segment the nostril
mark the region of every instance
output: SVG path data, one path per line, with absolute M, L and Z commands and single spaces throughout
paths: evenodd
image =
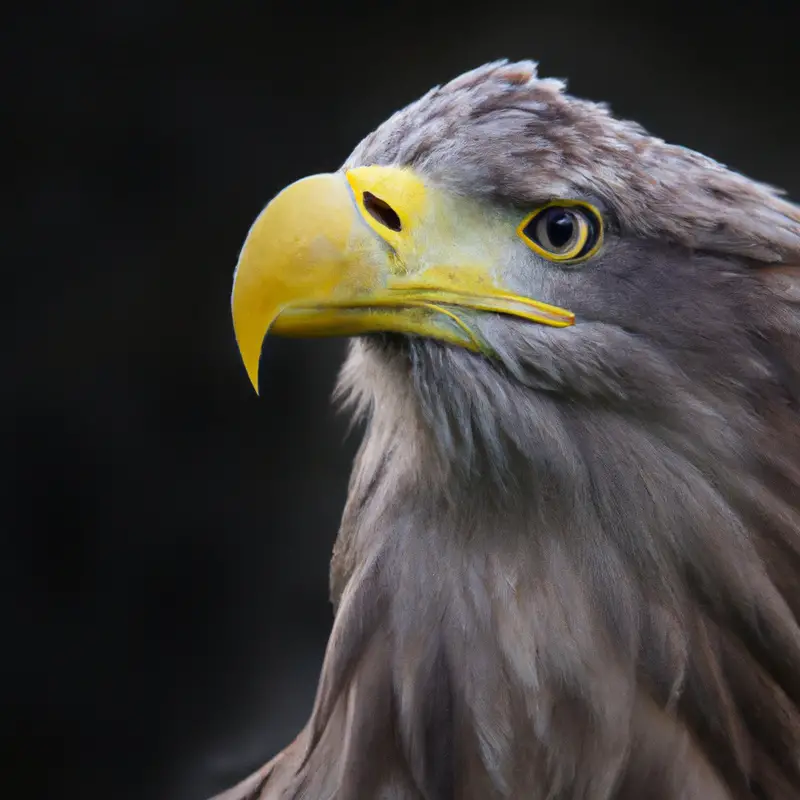
M 390 205 L 381 199 L 366 190 L 363 194 L 363 204 L 366 211 L 381 224 L 393 231 L 400 232 L 402 225 L 399 216 Z

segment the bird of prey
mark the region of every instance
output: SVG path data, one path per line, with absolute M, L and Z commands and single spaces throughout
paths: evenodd
M 305 178 L 280 191 L 254 222 L 240 254 L 232 292 L 233 323 L 243 362 L 255 387 L 264 335 L 352 337 L 337 392 L 366 424 L 330 569 L 335 617 L 311 717 L 297 739 L 262 769 L 222 797 L 322 800 L 641 800 L 781 800 L 800 797 L 800 211 L 779 193 L 691 150 L 666 143 L 597 104 L 568 95 L 562 82 L 538 77 L 534 62 L 487 64 L 427 93 L 368 134 L 338 171 Z

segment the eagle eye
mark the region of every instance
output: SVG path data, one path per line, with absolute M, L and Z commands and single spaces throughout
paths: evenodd
M 584 260 L 594 254 L 599 248 L 602 237 L 602 217 L 596 209 L 588 204 L 572 201 L 556 201 L 540 208 L 527 216 L 518 228 L 518 234 L 529 247 L 548 260 L 561 263 L 572 263 Z

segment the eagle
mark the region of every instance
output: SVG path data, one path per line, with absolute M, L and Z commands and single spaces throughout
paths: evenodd
M 228 800 L 494 800 L 787 800 L 800 795 L 800 210 L 779 192 L 692 150 L 667 143 L 600 104 L 568 95 L 563 81 L 538 77 L 535 62 L 496 61 L 463 74 L 397 112 L 364 139 L 337 172 L 303 178 L 277 193 L 253 223 L 239 256 L 231 297 L 234 335 L 255 391 L 264 336 L 351 338 L 335 395 L 365 425 L 331 562 L 331 593 L 335 616 L 310 719 L 295 741 L 244 782 L 218 797 Z

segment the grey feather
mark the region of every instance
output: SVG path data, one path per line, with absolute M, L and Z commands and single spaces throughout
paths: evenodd
M 558 331 L 494 314 L 470 320 L 498 356 L 494 360 L 429 341 L 377 336 L 354 340 L 340 379 L 339 398 L 367 422 L 365 439 L 356 462 L 330 574 L 336 618 L 312 718 L 298 740 L 253 778 L 223 798 L 462 800 L 506 798 L 582 800 L 792 798 L 800 796 L 800 280 L 800 212 L 772 191 L 696 153 L 652 138 L 636 125 L 615 120 L 604 107 L 569 97 L 557 81 L 536 79 L 534 64 L 500 62 L 464 75 L 397 113 L 359 145 L 346 164 L 409 164 L 445 187 L 487 203 L 523 208 L 553 197 L 591 197 L 614 223 L 603 253 L 580 270 L 537 270 L 545 299 L 576 311 L 578 325 Z

